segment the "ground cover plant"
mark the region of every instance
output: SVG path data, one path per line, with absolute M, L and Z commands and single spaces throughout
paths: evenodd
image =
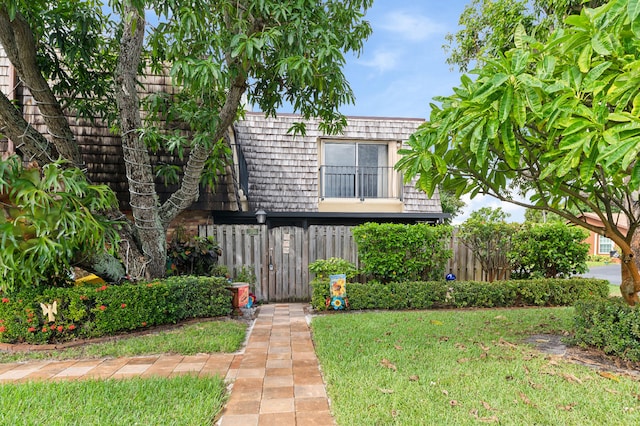
M 0 425 L 31 425 L 35 424 L 62 425 L 202 425 L 211 424 L 217 414 L 223 407 L 225 395 L 225 385 L 223 379 L 216 376 L 204 378 L 199 378 L 187 375 L 170 378 L 158 378 L 97 381 L 57 381 L 54 386 L 47 382 L 34 382 L 19 384 L 0 384 Z
M 531 335 L 545 333 L 561 333 L 572 328 L 574 308 L 537 308 L 356 313 L 345 313 L 315 317 L 311 324 L 317 352 L 326 381 L 334 415 L 339 425 L 383 424 L 388 425 L 444 424 L 475 425 L 479 423 L 569 425 L 607 424 L 634 425 L 640 423 L 640 383 L 627 377 L 601 372 L 539 352 L 524 340 Z
M 161 354 L 169 354 L 192 355 L 200 353 L 213 353 L 220 352 L 231 353 L 239 350 L 245 338 L 247 326 L 245 322 L 229 320 L 204 321 L 143 335 L 119 336 L 107 342 L 93 343 L 65 349 L 49 351 L 9 352 L 0 352 L 0 363 L 42 359 L 53 359 L 57 360 L 87 358 L 120 357 Z

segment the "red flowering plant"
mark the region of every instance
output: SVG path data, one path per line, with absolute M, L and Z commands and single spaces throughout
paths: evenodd
M 100 337 L 156 325 L 174 323 L 190 318 L 228 315 L 231 310 L 231 296 L 225 278 L 211 277 L 192 277 L 182 276 L 141 284 L 124 283 L 116 285 L 96 285 L 88 284 L 66 287 L 26 290 L 8 295 L 0 293 L 0 327 L 4 327 L 0 335 L 0 342 L 11 343 L 57 343 L 79 338 Z M 56 301 L 56 308 L 53 314 L 53 301 Z M 53 318 L 47 313 L 51 310 Z

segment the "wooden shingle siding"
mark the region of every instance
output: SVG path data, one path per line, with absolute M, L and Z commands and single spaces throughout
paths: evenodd
M 67 114 L 71 129 L 75 136 L 88 172 L 89 179 L 96 183 L 107 184 L 115 191 L 119 201 L 121 210 L 129 210 L 129 195 L 121 144 L 120 136 L 112 133 L 107 123 L 101 120 L 88 120 L 77 117 L 70 110 Z M 191 206 L 189 210 L 209 210 L 213 209 L 234 210 L 235 204 L 227 193 L 231 177 L 223 176 L 214 194 L 202 188 L 199 200 Z M 48 138 L 47 129 L 35 101 L 26 88 L 19 86 L 16 93 L 26 121 Z M 153 75 L 149 74 L 140 81 L 145 90 L 140 94 L 141 98 L 153 93 L 174 93 L 175 89 L 171 85 L 169 75 Z M 0 51 L 0 89 L 4 93 L 8 93 L 7 79 L 8 60 L 2 51 Z M 183 164 L 178 159 L 166 152 L 158 152 L 157 155 L 151 155 L 152 164 L 165 163 L 172 163 Z M 177 186 L 166 186 L 159 177 L 156 181 L 156 187 L 160 200 L 164 202 Z M 0 140 L 0 152 L 7 145 Z M 185 126 L 172 124 L 170 128 L 182 128 Z
M 349 117 L 347 126 L 342 134 L 328 137 L 318 130 L 318 120 L 306 120 L 306 136 L 288 134 L 288 130 L 296 122 L 301 121 L 301 117 L 290 114 L 281 114 L 275 118 L 265 118 L 263 114 L 248 112 L 243 120 L 238 121 L 234 126 L 236 142 L 241 148 L 247 163 L 249 187 L 248 197 L 251 208 L 282 212 L 317 212 L 319 196 L 318 180 L 319 160 L 319 141 L 324 138 L 343 140 L 374 141 L 400 141 L 405 142 L 424 120 L 418 119 Z M 409 213 L 428 212 L 441 212 L 440 202 L 438 193 L 431 199 L 411 185 L 405 185 L 403 191 L 404 211 Z

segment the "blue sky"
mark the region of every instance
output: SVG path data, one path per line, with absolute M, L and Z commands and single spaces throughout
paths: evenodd
M 358 57 L 348 57 L 345 73 L 356 95 L 356 104 L 343 107 L 341 111 L 346 115 L 363 116 L 429 118 L 429 104 L 434 96 L 452 94 L 452 87 L 459 85 L 460 74 L 445 62 L 446 53 L 442 47 L 445 43 L 445 34 L 457 32 L 459 17 L 469 0 L 376 0 L 365 18 L 372 24 L 373 33 L 366 42 L 363 54 Z M 491 197 L 477 197 L 473 200 L 465 199 L 467 204 L 463 216 L 456 218 L 456 224 L 464 221 L 471 212 L 485 206 L 500 207 L 511 215 L 509 221 L 520 222 L 524 220 L 524 209 L 509 203 L 503 203 Z

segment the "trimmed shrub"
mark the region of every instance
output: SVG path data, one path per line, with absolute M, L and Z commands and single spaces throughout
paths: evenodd
M 576 278 L 574 279 L 547 279 L 489 282 L 442 281 L 420 282 L 408 282 L 384 284 L 372 282 L 366 284 L 354 283 L 347 283 L 347 296 L 350 309 L 415 309 L 476 307 L 480 308 L 522 306 L 568 306 L 580 299 L 606 298 L 609 292 L 608 281 L 595 279 Z M 326 300 L 329 296 L 329 280 L 316 280 L 311 283 L 312 287 L 312 307 L 317 310 L 326 310 Z
M 583 347 L 594 347 L 602 350 L 607 354 L 614 355 L 630 361 L 640 361 L 640 309 L 627 305 L 620 297 L 595 301 L 579 301 L 574 308 L 576 312 L 574 325 L 575 333 L 570 342 Z
M 228 284 L 225 278 L 181 276 L 147 283 L 112 285 L 86 285 L 68 288 L 49 288 L 40 292 L 27 290 L 2 297 L 0 304 L 0 342 L 15 343 L 56 343 L 81 338 L 97 337 L 145 328 L 149 326 L 174 323 L 190 318 L 225 316 L 231 312 L 231 292 L 226 288 Z M 51 322 L 40 305 L 51 306 L 56 301 L 55 321 Z
M 368 223 L 355 227 L 352 231 L 358 247 L 358 257 L 361 263 L 361 271 L 375 279 L 385 282 L 428 280 L 437 280 L 443 277 L 447 261 L 452 257 L 452 251 L 448 248 L 452 234 L 452 227 L 445 225 L 434 226 L 426 224 L 409 225 L 386 223 L 382 224 L 374 223 Z
M 551 222 L 540 224 L 525 224 L 512 236 L 510 249 L 507 255 L 513 269 L 512 278 L 561 278 L 588 271 L 586 262 L 590 244 L 583 242 L 589 234 L 585 229 L 559 222 Z
M 327 278 L 331 275 L 340 274 L 345 274 L 348 280 L 353 279 L 358 273 L 357 267 L 353 263 L 341 258 L 332 257 L 327 259 L 319 259 L 309 264 L 309 271 L 314 274 L 318 279 Z

